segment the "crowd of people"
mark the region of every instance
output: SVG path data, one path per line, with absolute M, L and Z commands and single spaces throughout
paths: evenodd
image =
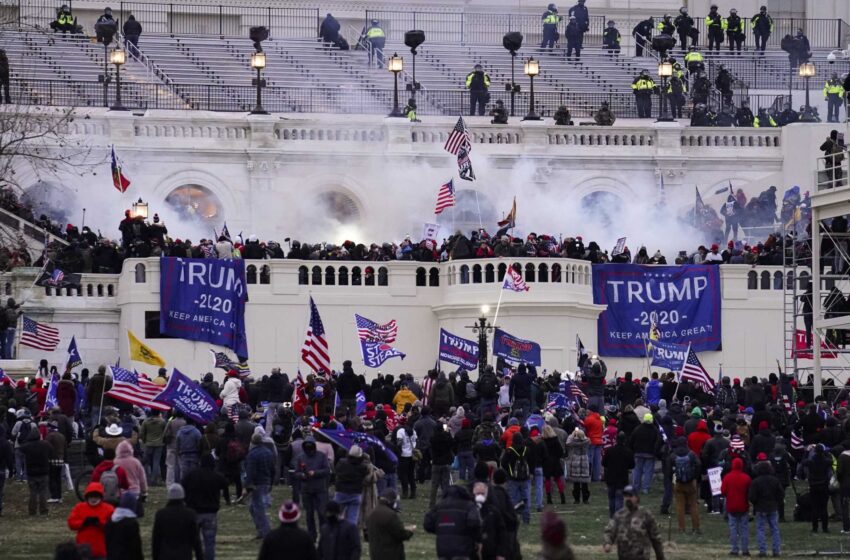
M 220 504 L 245 502 L 259 541 L 259 558 L 356 559 L 367 545 L 371 556 L 401 558 L 415 528 L 403 524 L 400 510 L 426 485 L 429 505 L 421 526 L 435 537 L 436 555 L 441 558 L 519 559 L 522 547 L 516 536 L 520 524 L 530 524 L 532 511 L 541 512 L 542 559 L 572 558 L 565 521 L 551 508 L 554 503 L 588 504 L 593 499 L 607 500 L 610 522 L 598 536 L 606 551 L 616 546 L 622 559 L 665 557 L 654 514 L 640 506 L 640 497 L 652 491 L 662 491 L 659 515 L 675 515 L 679 532 L 701 533 L 701 510 L 728 518 L 730 554 L 749 555 L 749 516 L 755 516 L 758 553 L 782 554 L 781 523 L 792 519 L 811 523 L 812 532 L 829 532 L 830 508 L 850 534 L 850 381 L 830 403 L 782 372 L 764 379 L 724 377 L 712 392 L 670 374 L 608 379 L 604 360 L 588 355 L 575 375 L 543 372 L 526 363 L 496 371 L 491 365 L 481 373 L 429 371 L 424 377 L 381 375 L 369 382 L 344 361 L 341 371 L 290 378 L 278 369 L 254 381 L 229 370 L 220 384 L 210 372 L 199 384 L 222 408 L 216 419 L 204 426 L 179 412 L 164 413 L 115 400 L 108 394 L 112 381 L 102 365 L 96 374 L 66 372 L 58 383 L 56 407 L 46 408 L 48 364 L 43 361 L 34 380 L 0 383 L 0 470 L 29 485 L 29 515 L 45 514 L 63 498 L 62 475 L 68 446 L 79 438 L 94 470 L 81 502 L 72 509 L 67 522 L 77 542 L 60 545 L 58 552 L 86 551 L 90 558 L 143 558 L 138 518 L 145 515 L 146 496 L 162 485 L 168 503 L 156 512 L 150 541 L 154 558 L 214 558 Z M 267 514 L 272 486 L 288 485 L 291 497 L 278 508 L 279 527 L 272 529 Z M 722 487 L 713 490 L 708 472 L 720 467 Z M 163 387 L 167 380 L 164 368 L 153 381 Z

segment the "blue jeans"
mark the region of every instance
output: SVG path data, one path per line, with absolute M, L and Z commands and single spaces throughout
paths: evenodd
M 622 508 L 624 504 L 623 489 L 610 486 L 608 486 L 608 496 L 609 514 L 609 518 L 613 517 L 614 514 Z
M 259 536 L 264 538 L 270 531 L 266 510 L 271 505 L 270 489 L 270 485 L 256 485 L 250 495 L 249 511 Z
M 217 513 L 198 513 L 197 518 L 198 526 L 200 531 L 203 544 L 205 560 L 215 560 L 215 543 L 217 531 Z
M 529 524 L 530 520 L 531 492 L 531 481 L 529 480 L 522 481 L 508 480 L 507 490 L 512 503 L 515 506 L 521 502 L 524 502 L 524 506 L 522 510 L 522 518 L 524 523 Z
M 163 446 L 156 447 L 148 446 L 144 446 L 143 463 L 148 480 L 149 483 L 153 485 L 159 484 L 161 480 L 161 461 L 164 448 Z
M 766 553 L 766 544 L 765 525 L 767 524 L 771 530 L 772 540 L 772 551 L 777 554 L 780 552 L 781 542 L 777 510 L 769 513 L 757 512 L 755 514 L 758 546 L 761 553 Z
M 14 359 L 14 344 L 16 332 L 16 327 L 8 327 L 2 333 L 2 353 L 2 357 L 5 359 Z
M 633 472 L 633 479 L 632 483 L 637 491 L 643 490 L 646 493 L 648 493 L 651 485 L 654 473 L 654 457 L 648 454 L 641 453 L 635 456 L 635 468 Z
M 472 450 L 468 451 L 463 451 L 458 453 L 459 469 L 459 479 L 468 482 L 473 480 L 473 473 L 475 465 L 475 461 Z
M 362 494 L 358 493 L 357 494 L 336 492 L 333 500 L 342 506 L 346 520 L 357 526 L 359 517 L 360 506 L 362 498 Z
M 179 482 L 183 480 L 187 474 L 196 469 L 199 468 L 199 463 L 200 459 L 198 455 L 192 454 L 183 454 L 178 456 L 178 462 L 175 482 Z
M 736 513 L 728 515 L 729 536 L 731 548 L 731 552 L 735 553 L 739 552 L 739 540 L 740 542 L 740 552 L 745 553 L 749 553 L 749 535 L 748 531 L 749 513 Z
M 16 479 L 19 481 L 27 481 L 26 464 L 26 459 L 23 453 L 19 448 L 14 449 Z
M 535 467 L 533 474 L 533 478 L 535 490 L 535 505 L 538 510 L 543 509 L 544 479 L 542 467 Z
M 588 449 L 588 459 L 591 471 L 591 480 L 595 482 L 601 480 L 601 469 L 602 449 L 602 445 L 590 445 Z

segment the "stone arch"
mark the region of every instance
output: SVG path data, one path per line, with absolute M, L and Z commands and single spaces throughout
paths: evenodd
M 146 283 L 146 267 L 144 263 L 137 263 L 134 268 L 135 283 L 140 283 L 142 284 Z
M 162 179 L 155 187 L 151 195 L 153 206 L 164 205 L 167 197 L 177 189 L 188 185 L 192 185 L 204 188 L 216 197 L 221 206 L 222 221 L 227 215 L 245 215 L 248 210 L 236 196 L 236 189 L 222 181 L 218 176 L 200 169 L 190 169 L 176 172 Z

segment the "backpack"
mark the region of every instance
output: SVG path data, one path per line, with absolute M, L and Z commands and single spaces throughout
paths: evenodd
M 513 474 L 513 478 L 518 481 L 526 481 L 531 478 L 528 463 L 525 457 L 528 448 L 524 449 L 522 455 L 518 454 L 511 446 L 510 450 L 517 456 L 517 458 L 514 464 Z
M 688 483 L 695 479 L 694 467 L 689 453 L 685 455 L 676 455 L 674 462 L 674 470 L 677 482 L 682 483 Z
M 32 427 L 32 422 L 22 421 L 21 426 L 16 439 L 16 442 L 19 446 L 24 444 L 27 440 L 29 434 Z
M 119 478 L 117 474 L 118 465 L 113 465 L 113 467 L 107 471 L 103 472 L 100 477 L 100 482 L 103 487 L 104 491 L 103 499 L 108 503 L 115 505 L 119 504 L 120 492 L 120 485 Z
M 481 397 L 485 399 L 494 399 L 498 397 L 498 388 L 495 376 L 490 374 L 486 374 L 480 378 L 479 382 L 481 394 Z
M 475 399 L 478 397 L 476 388 L 474 383 L 470 381 L 466 385 L 466 396 L 468 402 Z
M 235 464 L 242 460 L 246 455 L 245 447 L 239 440 L 234 438 L 227 443 L 225 454 L 225 459 L 228 463 Z

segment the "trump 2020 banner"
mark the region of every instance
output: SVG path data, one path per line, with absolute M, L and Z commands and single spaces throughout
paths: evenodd
M 721 344 L 721 301 L 719 267 L 707 265 L 665 266 L 649 266 L 625 264 L 593 265 L 593 304 L 606 305 L 607 309 L 600 314 L 598 321 L 598 355 L 620 357 L 645 357 L 650 327 L 654 324 L 658 330 L 660 340 L 669 343 L 690 345 L 695 352 L 720 350 Z
M 174 368 L 167 384 L 160 394 L 156 396 L 154 400 L 172 406 L 175 410 L 179 410 L 187 417 L 201 424 L 208 424 L 214 420 L 218 412 L 218 407 L 214 399 L 196 383 Z
M 681 371 L 688 353 L 688 345 L 669 343 L 656 340 L 649 345 L 652 366 L 656 366 L 670 371 L 677 372 Z
M 478 367 L 479 345 L 472 341 L 457 336 L 450 333 L 444 329 L 440 329 L 439 360 L 457 365 L 468 370 L 472 370 Z
M 245 304 L 247 297 L 244 260 L 167 258 L 163 257 L 160 262 L 160 332 L 169 336 L 198 341 L 204 341 L 230 348 L 241 358 L 248 358 L 248 351 L 245 327 Z
M 517 338 L 500 329 L 496 328 L 493 337 L 493 352 L 495 356 L 500 357 L 510 362 L 532 364 L 536 366 L 541 366 L 541 350 L 539 344 L 532 341 Z

